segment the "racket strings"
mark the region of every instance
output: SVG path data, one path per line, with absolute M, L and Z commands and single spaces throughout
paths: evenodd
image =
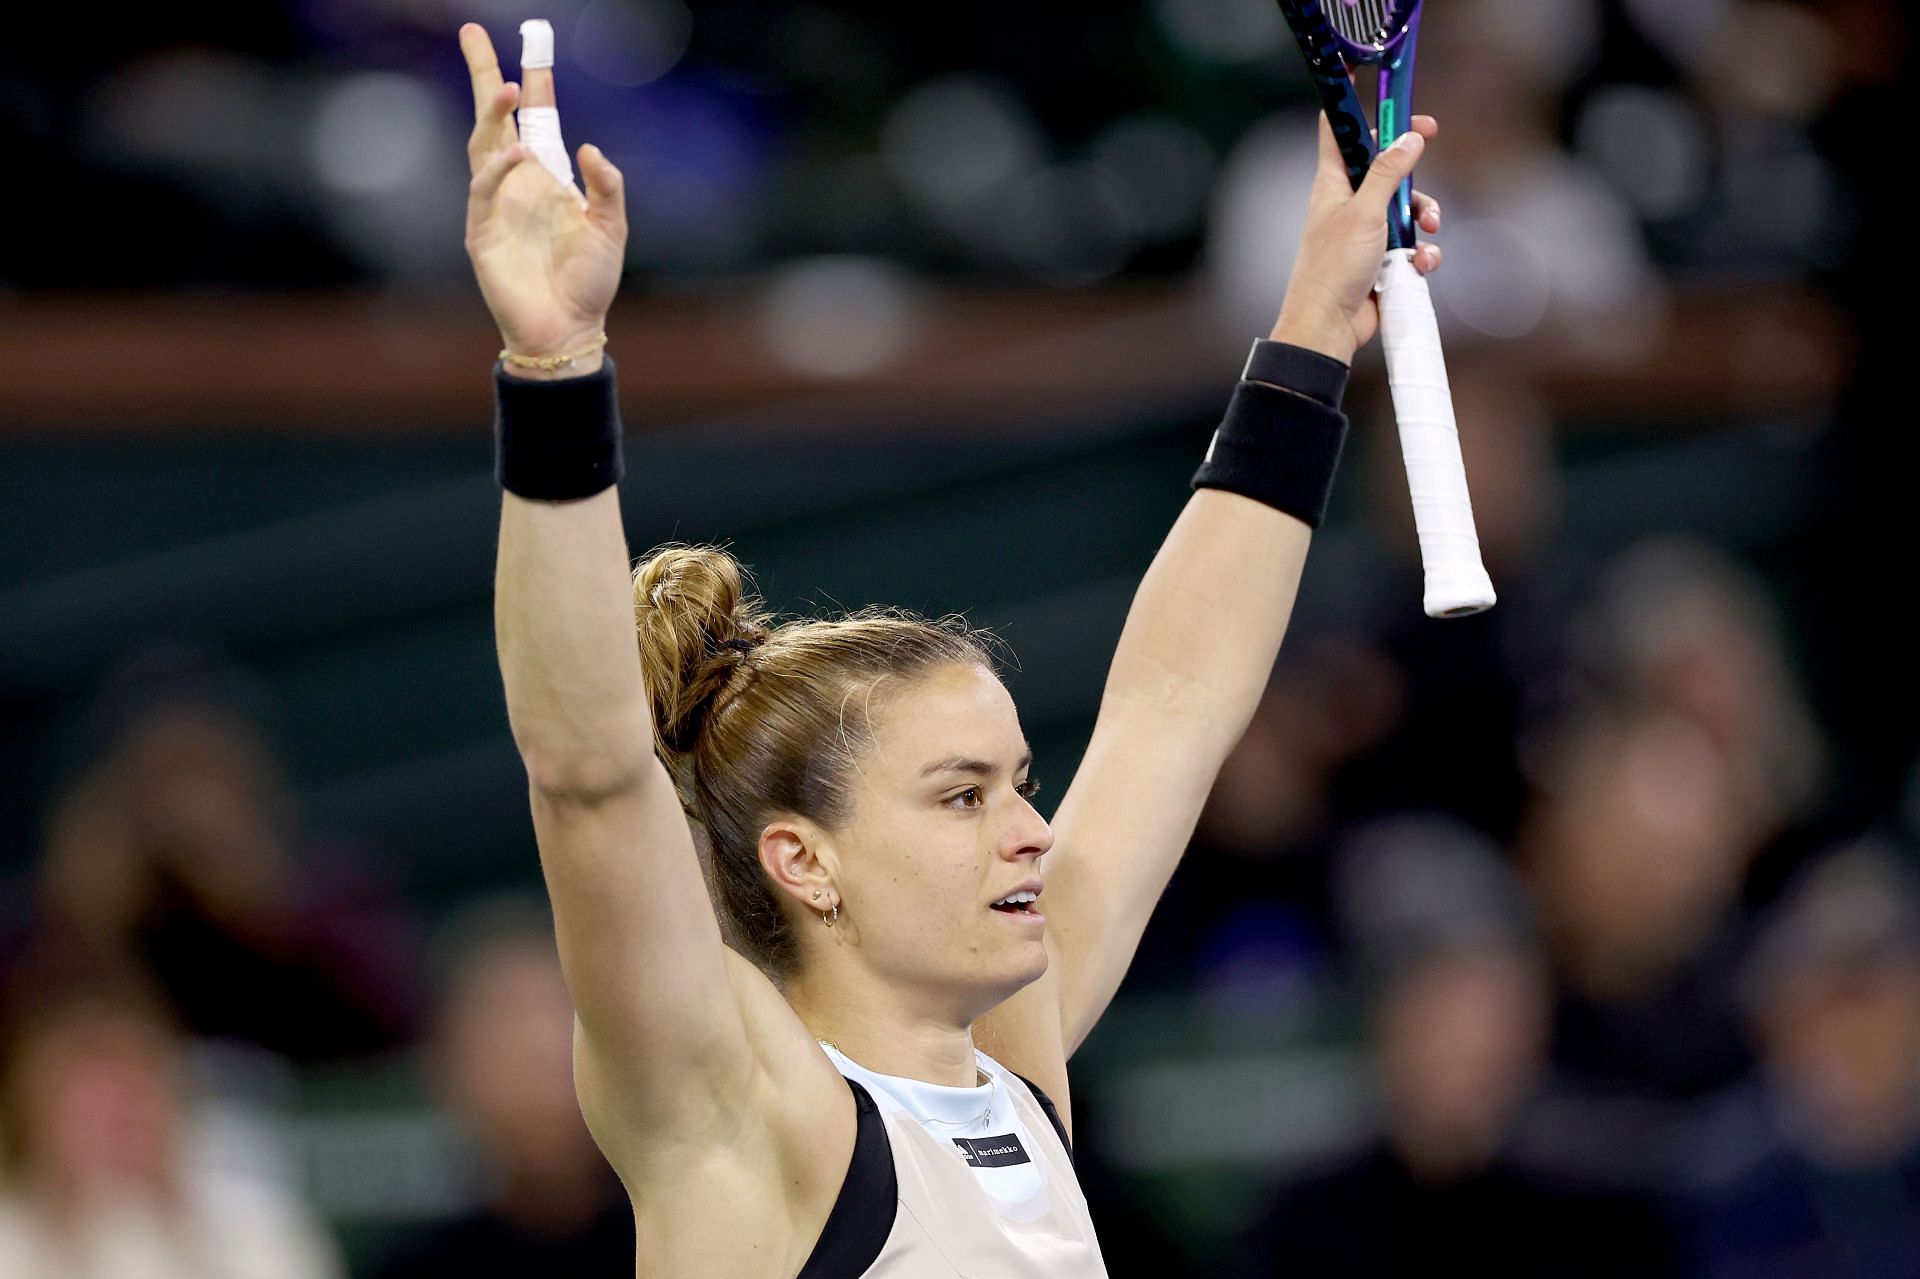
M 1324 9 L 1331 24 L 1345 40 L 1355 45 L 1381 47 L 1394 32 L 1399 9 L 1403 7 L 1388 0 L 1327 0 Z

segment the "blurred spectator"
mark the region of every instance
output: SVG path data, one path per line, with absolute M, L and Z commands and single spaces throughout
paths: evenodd
M 1505 1148 L 1514 1120 L 1539 1079 L 1547 1003 L 1544 973 L 1524 942 L 1468 918 L 1455 936 L 1402 937 L 1394 943 L 1374 1010 L 1374 1049 L 1385 1111 L 1383 1132 L 1355 1156 L 1286 1190 L 1250 1238 L 1235 1273 L 1328 1277 L 1405 1276 L 1443 1264 L 1482 1276 L 1644 1276 L 1664 1274 L 1666 1246 L 1657 1218 L 1643 1200 L 1564 1189 L 1514 1162 Z
M 1717 1112 L 1694 1159 L 1697 1179 L 1692 1194 L 1696 1274 L 1708 1279 L 1896 1279 L 1920 1275 L 1920 904 L 1910 875 L 1883 850 L 1856 849 L 1836 856 L 1810 872 L 1765 933 L 1752 970 L 1752 1006 L 1764 1048 L 1764 1067 L 1754 1086 Z
M 1556 967 L 1569 987 L 1598 1002 L 1623 1003 L 1656 993 L 1710 943 L 1736 896 L 1748 846 L 1730 765 L 1698 727 L 1670 713 L 1642 711 L 1592 714 L 1571 729 L 1557 775 L 1549 779 L 1529 830 L 1529 865 Z M 1684 1090 L 1701 1068 L 1675 1063 L 1673 1085 Z
M 1756 578 L 1726 555 L 1698 542 L 1664 539 L 1642 543 L 1618 557 L 1603 579 L 1595 608 L 1582 627 L 1586 662 L 1611 700 L 1677 714 L 1704 734 L 1726 764 L 1740 815 L 1749 828 L 1746 837 L 1758 847 L 1804 816 L 1821 795 L 1826 773 L 1823 742 L 1789 668 L 1777 621 Z
M 510 899 L 486 905 L 463 919 L 454 930 L 444 998 L 430 1064 L 446 1104 L 469 1131 L 486 1163 L 490 1182 L 487 1205 L 468 1216 L 440 1224 L 401 1245 L 377 1271 L 381 1279 L 476 1278 L 629 1273 L 635 1256 L 631 1211 L 615 1176 L 595 1145 L 578 1108 L 572 1072 L 574 1015 L 544 906 Z
M 1437 813 L 1417 813 L 1372 821 L 1356 828 L 1341 841 L 1332 879 L 1333 904 L 1351 970 L 1370 986 L 1387 987 L 1398 973 L 1431 954 L 1482 949 L 1532 955 L 1533 909 L 1520 879 L 1497 846 L 1486 835 L 1452 817 Z
M 1651 1192 L 1665 1187 L 1676 1144 L 1701 1103 L 1745 1074 L 1751 1058 L 1735 1007 L 1737 968 L 1744 928 L 1738 890 L 1752 847 L 1735 774 L 1712 740 L 1691 722 L 1663 710 L 1590 713 L 1569 730 L 1529 825 L 1525 856 L 1554 970 L 1556 989 L 1549 1051 L 1554 1075 L 1545 1101 L 1532 1112 L 1521 1142 L 1531 1160 L 1560 1174 Z
M 268 1183 L 194 1158 L 193 1126 L 177 1043 L 162 1014 L 136 981 L 28 981 L 14 991 L 0 1070 L 0 1120 L 5 1136 L 6 1178 L 0 1197 L 0 1275 L 29 1279 L 329 1279 L 344 1273 L 336 1248 L 299 1204 Z
M 1755 880 L 1785 873 L 1778 867 L 1754 869 L 1763 854 L 1788 867 L 1823 791 L 1824 748 L 1790 674 L 1776 625 L 1757 586 L 1731 560 L 1699 544 L 1669 540 L 1645 543 L 1622 556 L 1602 578 L 1596 602 L 1576 623 L 1574 664 L 1589 700 L 1569 712 L 1556 738 L 1543 735 L 1527 759 L 1538 792 L 1523 841 L 1557 980 L 1549 1083 L 1517 1143 L 1540 1168 L 1648 1193 L 1668 1190 L 1678 1152 L 1704 1107 L 1746 1075 L 1752 1054 L 1735 998 L 1747 932 L 1745 903 Z
M 291 791 L 259 729 L 204 685 L 210 674 L 135 661 L 118 681 L 130 704 L 108 705 L 114 721 L 100 757 L 55 804 L 39 874 L 40 924 L 57 937 L 77 942 L 104 961 L 151 971 L 185 1028 L 197 1036 L 245 1039 L 304 1062 L 384 1049 L 403 1043 L 414 1019 L 413 962 L 405 918 L 336 859 L 328 859 L 300 828 Z

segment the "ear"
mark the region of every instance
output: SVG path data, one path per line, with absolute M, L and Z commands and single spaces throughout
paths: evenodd
M 764 870 L 776 887 L 798 905 L 810 911 L 825 912 L 840 901 L 835 872 L 835 852 L 830 841 L 819 827 L 803 818 L 783 818 L 772 820 L 763 828 L 758 845 L 759 860 Z

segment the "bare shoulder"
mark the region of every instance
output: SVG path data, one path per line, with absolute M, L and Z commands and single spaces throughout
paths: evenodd
M 576 1073 L 583 1110 L 633 1202 L 642 1272 L 785 1276 L 797 1274 L 817 1240 L 846 1176 L 856 1137 L 857 1117 L 851 1091 L 775 986 L 751 962 L 728 950 L 726 969 L 750 1041 L 752 1066 L 740 1076 L 690 1079 L 673 1122 L 638 1136 L 625 1131 L 618 1115 L 619 1097 L 596 1092 L 594 1062 L 585 1050 L 576 1050 Z

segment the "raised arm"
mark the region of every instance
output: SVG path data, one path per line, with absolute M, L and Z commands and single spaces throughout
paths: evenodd
M 494 622 L 512 733 L 529 773 L 531 807 L 562 960 L 581 1026 L 579 1078 L 583 1101 L 603 1143 L 639 1145 L 633 1138 L 684 1122 L 681 1110 L 738 1084 L 752 1060 L 721 937 L 673 786 L 654 752 L 651 713 L 636 648 L 629 557 L 607 450 L 593 438 L 613 421 L 611 374 L 597 343 L 621 274 L 626 230 L 620 173 L 592 146 L 578 152 L 587 197 L 534 162 L 517 134 L 513 113 L 522 90 L 504 83 L 487 33 L 471 24 L 460 32 L 477 105 L 466 243 L 478 280 L 510 355 L 551 365 L 502 361 L 500 398 L 503 493 Z M 528 72 L 528 104 L 552 103 L 550 73 Z
M 1252 718 L 1288 624 L 1317 512 L 1310 496 L 1287 509 L 1220 487 L 1197 488 L 1136 593 L 1112 665 L 1089 750 L 1055 817 L 1044 892 L 1052 961 L 1046 978 L 1001 1007 L 980 1030 L 983 1042 L 1064 1091 L 1064 1062 L 1093 1026 L 1125 974 L 1152 911 L 1188 842 L 1218 770 Z M 1349 360 L 1378 327 L 1371 287 L 1385 241 L 1386 200 L 1436 129 L 1428 117 L 1416 117 L 1412 142 L 1384 151 L 1361 190 L 1353 192 L 1323 119 L 1320 160 L 1300 250 L 1272 340 L 1287 347 L 1265 351 L 1267 384 L 1243 392 L 1276 405 L 1272 430 L 1239 464 L 1329 468 L 1339 444 L 1338 402 Z M 1417 264 L 1424 272 L 1438 265 L 1439 250 L 1427 244 Z M 1438 209 L 1421 198 L 1422 225 L 1437 230 Z

